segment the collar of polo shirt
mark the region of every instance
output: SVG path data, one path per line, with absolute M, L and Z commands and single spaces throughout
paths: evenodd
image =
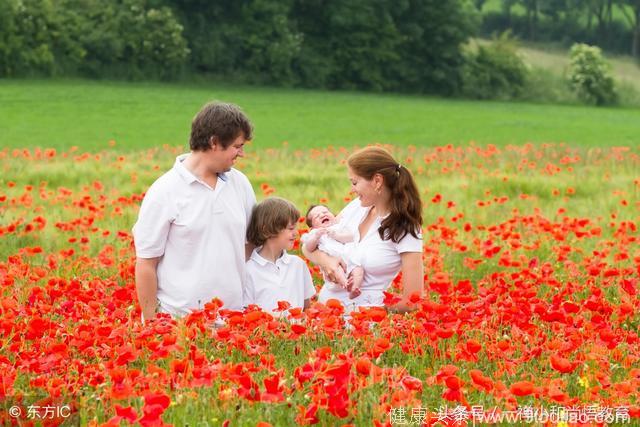
M 262 247 L 257 247 L 259 248 L 254 249 L 253 254 L 252 252 L 251 258 L 261 266 L 263 266 L 269 263 L 275 264 L 270 261 L 261 256 L 258 252 Z M 291 255 L 287 251 L 283 251 L 282 256 L 277 259 L 275 263 L 276 264 L 283 263 L 287 265 L 291 262 Z
M 188 153 L 177 156 L 175 164 L 175 168 L 181 178 L 186 182 L 190 184 L 194 182 L 200 182 L 200 180 L 184 166 L 183 162 L 187 157 L 190 154 Z M 228 179 L 226 172 L 221 172 L 217 174 L 221 180 L 226 182 Z

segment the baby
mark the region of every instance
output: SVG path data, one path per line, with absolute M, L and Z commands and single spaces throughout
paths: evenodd
M 306 219 L 307 225 L 312 229 L 301 237 L 302 243 L 308 251 L 312 252 L 317 248 L 328 255 L 340 258 L 347 264 L 347 274 L 349 278 L 342 276 L 341 283 L 347 283 L 347 289 L 350 293 L 349 295 L 352 300 L 361 294 L 361 288 L 364 277 L 364 271 L 358 258 L 354 253 L 353 249 L 354 235 L 344 228 L 340 226 L 339 221 L 327 207 L 323 205 L 312 205 L 307 212 Z M 342 274 L 342 269 L 338 271 Z

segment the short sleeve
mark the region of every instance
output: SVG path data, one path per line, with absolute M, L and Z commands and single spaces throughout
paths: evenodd
M 302 263 L 303 272 L 304 292 L 304 299 L 310 299 L 316 294 L 316 290 L 312 280 L 311 274 L 306 264 L 301 259 Z
M 355 235 L 358 227 L 364 215 L 368 210 L 368 208 L 362 208 L 359 198 L 356 198 L 343 208 L 339 215 L 339 222 L 337 225 L 347 231 Z
M 340 222 L 341 223 L 349 218 L 356 213 L 360 207 L 361 209 L 361 205 L 358 197 L 347 204 L 338 215 Z
M 409 233 L 397 244 L 398 253 L 413 252 L 423 252 L 423 246 L 422 235 L 423 234 L 419 233 L 417 238 Z
M 253 208 L 256 205 L 257 201 L 254 190 L 250 182 L 247 177 L 243 174 L 241 172 L 237 171 L 242 186 L 244 190 L 244 202 L 247 225 L 249 223 Z
M 147 192 L 142 202 L 137 221 L 132 230 L 136 252 L 136 256 L 140 258 L 155 258 L 163 255 L 170 227 L 176 216 L 174 205 L 157 188 L 152 185 Z

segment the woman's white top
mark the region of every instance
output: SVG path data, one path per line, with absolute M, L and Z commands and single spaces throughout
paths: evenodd
M 332 298 L 340 300 L 348 309 L 360 306 L 382 306 L 384 298 L 383 291 L 387 290 L 393 280 L 401 270 L 401 253 L 416 252 L 421 253 L 423 249 L 422 235 L 420 233 L 417 238 L 408 234 L 396 244 L 391 240 L 382 240 L 378 231 L 383 218 L 377 216 L 364 236 L 360 236 L 359 226 L 369 213 L 370 207 L 362 207 L 358 198 L 348 204 L 340 214 L 342 218 L 340 224 L 354 234 L 355 245 L 354 249 L 364 270 L 364 276 L 361 295 L 353 299 L 349 299 L 349 292 L 338 286 L 325 283 L 319 294 L 319 302 L 325 302 Z

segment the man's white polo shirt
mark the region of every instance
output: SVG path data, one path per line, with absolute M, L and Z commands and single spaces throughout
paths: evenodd
M 245 305 L 256 304 L 266 311 L 272 311 L 278 308 L 278 301 L 286 301 L 290 303 L 292 308 L 296 307 L 303 308 L 305 299 L 310 299 L 316 293 L 309 270 L 305 262 L 299 256 L 291 255 L 284 251 L 282 256 L 274 263 L 260 256 L 258 252 L 260 248 L 256 248 L 253 252 L 247 264 L 248 281 L 245 291 Z
M 193 175 L 182 163 L 189 153 L 177 157 L 173 168 L 155 181 L 145 195 L 133 233 L 137 257 L 144 258 L 162 257 L 157 267 L 158 283 L 157 297 L 162 311 L 180 317 L 195 309 L 199 309 L 214 298 L 222 299 L 225 308 L 242 309 L 243 285 L 246 276 L 245 263 L 246 230 L 252 209 L 256 202 L 255 194 L 246 176 L 234 168 L 219 176 L 214 189 Z

